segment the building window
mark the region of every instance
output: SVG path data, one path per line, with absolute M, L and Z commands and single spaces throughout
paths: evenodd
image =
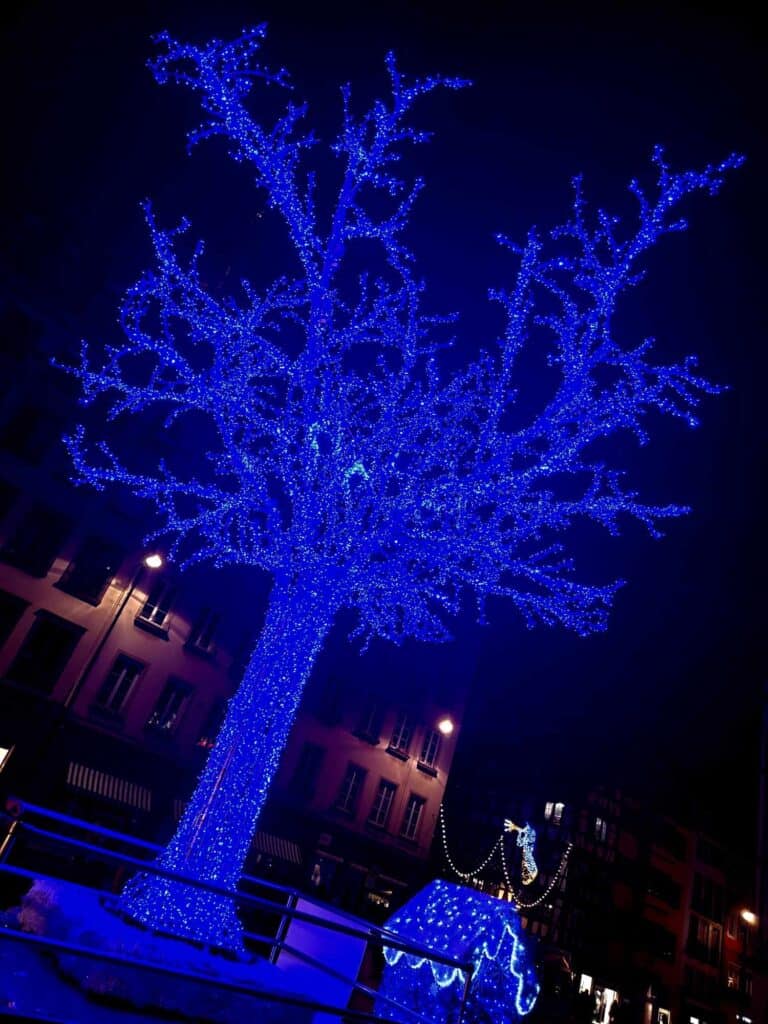
M 61 438 L 63 423 L 61 419 L 51 414 L 48 410 L 27 405 L 18 408 L 0 430 L 0 448 L 33 465 L 41 463 L 45 456 Z
M 148 729 L 164 734 L 170 734 L 176 729 L 185 709 L 191 699 L 192 687 L 188 684 L 174 677 L 170 677 L 164 687 L 156 706 L 146 724 Z
M 686 952 L 692 957 L 702 962 L 718 967 L 720 963 L 722 944 L 722 930 L 720 926 L 694 914 L 691 914 Z
M 372 805 L 368 820 L 370 824 L 380 828 L 385 828 L 388 820 L 393 801 L 397 788 L 396 784 L 381 778 L 377 792 Z
M 142 662 L 121 654 L 116 659 L 111 670 L 98 692 L 95 702 L 98 708 L 117 714 L 121 712 L 129 695 L 145 666 Z
M 69 565 L 55 586 L 80 599 L 96 605 L 100 602 L 108 585 L 114 577 L 123 558 L 122 550 L 113 543 L 99 538 L 91 537 L 84 542 L 75 558 Z
M 544 816 L 552 825 L 559 826 L 561 822 L 564 809 L 564 804 L 561 802 L 547 802 L 545 805 Z
M 4 480 L 0 480 L 0 519 L 4 519 L 14 505 L 19 494 L 18 489 Z
M 214 638 L 220 622 L 220 615 L 208 608 L 204 608 L 193 626 L 187 641 L 187 647 L 199 653 L 210 654 L 214 652 L 215 648 Z
M 175 597 L 176 589 L 166 580 L 160 579 L 152 587 L 142 608 L 137 617 L 137 622 L 151 625 L 167 630 L 167 618 Z
M 314 796 L 317 782 L 325 755 L 325 749 L 320 745 L 310 742 L 304 742 L 291 782 L 291 788 L 294 794 L 306 800 L 310 800 Z
M 723 888 L 707 876 L 703 875 L 699 872 L 695 872 L 691 903 L 692 908 L 696 911 L 711 919 L 719 922 L 723 922 L 725 907 L 725 893 Z
M 681 886 L 677 883 L 664 872 L 650 865 L 647 876 L 647 892 L 651 897 L 664 902 L 675 908 L 680 906 L 682 895 Z
M 364 709 L 355 732 L 357 735 L 371 743 L 378 743 L 380 736 L 382 721 L 382 711 L 379 703 L 373 700 L 368 702 Z
M 28 509 L 13 535 L 0 552 L 0 558 L 7 563 L 32 575 L 42 578 L 46 575 L 71 529 L 71 523 L 60 515 L 40 504 Z
M 409 798 L 406 806 L 400 831 L 401 837 L 412 840 L 416 839 L 424 808 L 426 801 L 421 797 L 415 794 L 411 794 Z
M 349 762 L 347 769 L 334 805 L 336 809 L 351 816 L 355 814 L 361 790 L 366 774 L 365 769 L 355 763 Z
M 412 733 L 411 726 L 407 713 L 403 712 L 398 714 L 389 744 L 388 749 L 392 752 L 407 756 Z
M 48 694 L 52 692 L 84 631 L 81 627 L 48 612 L 38 610 L 35 621 L 26 635 L 7 673 L 8 679 Z
M 197 746 L 207 750 L 213 747 L 224 719 L 224 715 L 226 710 L 226 701 L 220 697 L 211 707 L 205 719 L 197 740 Z
M 440 733 L 435 730 L 428 730 L 425 734 L 419 759 L 420 764 L 424 765 L 430 768 L 434 768 L 436 763 L 437 757 L 439 751 L 441 738 Z
M 676 859 L 682 861 L 686 860 L 687 854 L 687 843 L 685 835 L 670 822 L 662 822 L 659 826 L 657 834 L 655 838 L 657 844 Z
M 326 724 L 331 725 L 338 723 L 345 705 L 345 683 L 339 676 L 330 676 L 322 680 L 315 682 L 310 698 L 310 702 L 317 717 Z
M 0 590 L 0 647 L 6 642 L 20 620 L 25 610 L 28 606 L 28 602 L 4 590 Z
M 643 917 L 640 931 L 643 947 L 656 958 L 672 963 L 675 959 L 677 942 L 675 933 L 657 922 Z
M 607 822 L 602 817 L 596 817 L 594 825 L 594 839 L 598 842 L 605 842 L 607 835 Z

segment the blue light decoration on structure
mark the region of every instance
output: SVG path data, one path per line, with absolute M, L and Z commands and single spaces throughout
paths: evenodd
M 536 878 L 538 874 L 538 868 L 536 864 L 535 857 L 536 832 L 528 822 L 525 826 L 518 826 L 508 818 L 504 820 L 504 833 L 516 832 L 516 844 L 522 850 L 521 871 L 521 880 L 523 885 L 530 885 Z
M 249 565 L 270 575 L 273 583 L 265 625 L 197 787 L 161 864 L 234 890 L 306 680 L 339 610 L 355 609 L 360 640 L 449 640 L 446 622 L 473 595 L 481 617 L 488 596 L 508 597 L 528 623 L 561 624 L 583 635 L 603 629 L 619 584 L 581 581 L 561 539 L 580 521 L 592 521 L 616 535 L 622 520 L 638 519 L 656 537 L 664 520 L 684 513 L 683 506 L 650 504 L 628 486 L 623 472 L 598 453 L 595 443 L 622 430 L 646 443 L 648 414 L 657 410 L 693 426 L 700 396 L 718 390 L 698 374 L 693 356 L 672 364 L 653 362 L 651 341 L 624 342 L 613 334 L 618 298 L 642 278 L 642 256 L 664 235 L 684 228 L 677 206 L 692 191 L 717 192 L 735 157 L 697 172 L 673 173 L 657 149 L 655 187 L 630 184 L 638 212 L 629 226 L 603 211 L 590 214 L 577 181 L 572 214 L 549 233 L 532 230 L 520 246 L 499 234 L 500 246 L 514 257 L 509 286 L 489 293 L 507 321 L 502 335 L 463 369 L 449 374 L 441 357 L 454 316 L 431 312 L 404 233 L 422 180 L 406 178 L 401 161 L 405 148 L 429 139 L 408 120 L 418 99 L 438 88 L 461 89 L 468 83 L 457 78 L 403 76 L 391 54 L 385 59 L 392 94 L 356 114 L 349 87 L 342 89 L 343 125 L 331 148 L 339 167 L 335 203 L 320 203 L 310 160 L 316 139 L 304 125 L 307 108 L 290 100 L 275 120 L 261 120 L 248 108 L 258 85 L 289 90 L 288 75 L 257 60 L 265 32 L 263 25 L 231 41 L 188 46 L 163 33 L 152 69 L 158 83 L 178 82 L 198 95 L 205 116 L 189 144 L 221 136 L 235 162 L 246 165 L 290 238 L 299 268 L 259 287 L 244 279 L 236 296 L 207 289 L 200 268 L 204 248 L 185 246 L 186 221 L 170 231 L 144 206 L 156 263 L 128 290 L 119 311 L 124 338 L 95 358 L 85 343 L 77 368 L 85 403 L 108 404 L 110 420 L 162 413 L 165 426 L 209 424 L 196 473 L 181 474 L 168 459 L 147 472 L 120 449 L 78 427 L 67 440 L 78 480 L 99 488 L 120 484 L 155 506 L 170 556 L 182 564 Z M 236 946 L 239 924 L 231 906 L 163 881 L 137 878 L 123 894 L 124 911 L 139 920 L 213 943 Z M 508 416 L 519 413 L 518 359 L 525 344 L 538 346 L 559 378 L 539 409 L 514 428 Z M 361 251 L 381 256 L 361 267 Z
M 452 959 L 471 963 L 473 968 L 470 992 L 462 1019 L 467 1024 L 510 1024 L 533 1009 L 539 990 L 534 971 L 526 953 L 518 914 L 511 904 L 474 890 L 436 879 L 385 922 L 386 929 L 404 941 L 425 947 Z M 388 1000 L 404 1005 L 428 1020 L 438 1022 L 456 1019 L 467 976 L 461 969 L 393 948 L 384 948 L 385 968 L 374 1011 L 385 1017 L 401 1021 L 403 1015 Z

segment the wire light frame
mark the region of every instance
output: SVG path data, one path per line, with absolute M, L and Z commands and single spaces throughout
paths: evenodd
M 446 862 L 452 871 L 463 880 L 484 883 L 478 874 L 492 862 L 498 850 L 506 887 L 512 896 L 512 900 L 519 909 L 531 909 L 543 903 L 549 896 L 564 874 L 574 843 L 568 843 L 557 868 L 544 891 L 535 900 L 529 901 L 521 899 L 512 881 L 504 847 L 504 831 L 498 836 L 485 858 L 471 871 L 463 871 L 457 866 L 450 853 L 448 842 L 444 807 L 441 804 L 439 817 L 442 845 Z

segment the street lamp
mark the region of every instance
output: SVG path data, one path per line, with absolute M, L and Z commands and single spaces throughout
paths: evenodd
M 64 728 L 68 711 L 81 691 L 136 588 L 145 569 L 155 570 L 163 566 L 165 561 L 159 552 L 149 552 L 144 556 L 136 567 L 129 583 L 123 591 L 114 614 L 103 632 L 86 664 L 73 684 L 57 711 L 51 730 L 43 736 L 34 759 L 35 768 L 29 780 L 34 789 L 42 778 L 47 775 L 52 750 L 57 737 Z M 8 851 L 12 833 L 10 829 L 0 846 L 0 857 Z
M 155 570 L 161 568 L 165 562 L 163 556 L 158 552 L 151 552 L 146 554 L 136 568 L 128 586 L 124 590 L 115 612 L 94 649 L 93 653 L 70 689 L 63 702 L 63 708 L 68 709 L 72 704 L 81 691 L 113 630 L 117 624 L 131 597 L 145 569 Z
M 751 999 L 751 978 L 747 971 L 748 965 L 748 950 L 750 943 L 747 929 L 745 927 L 742 938 L 741 962 L 739 976 L 739 989 L 748 1006 Z M 742 908 L 740 912 L 740 919 L 751 929 L 757 928 L 759 920 L 758 916 L 748 908 Z M 749 1019 L 741 1014 L 741 1019 L 745 1021 Z
M 437 721 L 437 729 L 443 736 L 448 737 L 453 733 L 455 727 L 454 723 L 450 717 L 446 716 Z

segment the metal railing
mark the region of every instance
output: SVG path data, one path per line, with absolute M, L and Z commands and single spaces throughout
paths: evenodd
M 232 900 L 239 908 L 265 911 L 280 918 L 274 936 L 245 931 L 242 938 L 269 947 L 268 960 L 276 964 L 282 951 L 368 998 L 376 999 L 403 1015 L 398 1024 L 435 1024 L 417 1011 L 382 994 L 358 979 L 347 975 L 285 941 L 292 921 L 301 921 L 334 933 L 364 941 L 365 947 L 388 948 L 459 970 L 465 978 L 454 1024 L 460 1024 L 469 994 L 473 969 L 472 962 L 458 960 L 423 945 L 405 941 L 395 933 L 330 907 L 336 921 L 298 908 L 297 903 L 305 895 L 296 889 L 254 876 L 243 876 L 240 881 L 274 894 L 274 899 L 242 891 L 233 891 L 161 867 L 155 862 L 33 823 L 30 817 L 122 844 L 156 858 L 162 851 L 161 846 L 41 806 L 10 798 L 0 819 L 6 826 L 0 845 L 0 874 L 32 881 L 40 879 L 63 882 L 67 879 L 8 863 L 8 859 L 18 839 L 29 838 L 36 846 L 65 848 L 106 862 L 181 883 Z M 238 982 L 200 974 L 177 967 L 146 961 L 123 954 L 14 930 L 2 929 L 0 937 L 45 949 L 88 957 L 92 959 L 206 985 L 224 991 L 338 1017 L 340 1021 L 392 1024 L 392 1020 L 368 1011 L 329 1004 L 296 994 L 260 989 Z M 119 913 L 116 896 L 101 889 L 101 903 Z M 152 936 L 178 936 L 131 922 Z M 186 939 L 198 948 L 217 950 L 223 947 Z

